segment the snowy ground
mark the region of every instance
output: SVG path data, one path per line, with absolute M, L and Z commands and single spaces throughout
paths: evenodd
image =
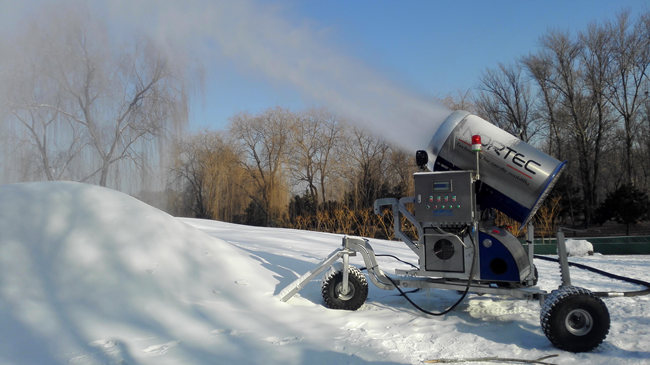
M 297 277 L 311 268 L 340 245 L 341 235 L 292 230 L 252 227 L 210 221 L 175 218 L 123 194 L 98 187 L 73 183 L 32 183 L 0 186 L 0 364 L 418 364 L 431 359 L 497 356 L 533 359 L 552 354 L 560 356 L 546 361 L 558 364 L 585 362 L 592 364 L 650 363 L 650 297 L 605 299 L 613 322 L 607 340 L 592 353 L 573 354 L 554 349 L 539 328 L 539 303 L 491 296 L 470 296 L 455 311 L 444 317 L 429 317 L 415 310 L 394 291 L 383 291 L 371 285 L 367 302 L 356 312 L 329 310 L 322 305 L 319 281 L 310 282 L 300 294 L 284 304 L 274 296 Z M 571 260 L 648 281 L 649 256 L 603 256 L 572 257 Z M 616 282 L 573 269 L 573 284 L 596 290 L 632 290 L 638 287 Z M 459 298 L 455 292 L 432 290 L 412 294 L 412 299 L 429 310 L 442 310 Z M 559 285 L 558 267 L 552 263 L 536 260 L 542 289 L 551 290 Z M 393 254 L 416 263 L 415 255 L 399 242 L 371 240 L 376 252 Z M 407 267 L 389 258 L 378 258 L 384 271 Z M 352 261 L 362 267 L 359 257 Z

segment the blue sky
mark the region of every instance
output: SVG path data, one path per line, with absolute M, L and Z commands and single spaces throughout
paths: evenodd
M 494 68 L 500 63 L 511 63 L 520 57 L 537 50 L 539 37 L 550 29 L 567 30 L 573 32 L 584 30 L 590 22 L 608 20 L 621 10 L 628 9 L 634 14 L 650 10 L 650 2 L 646 0 L 588 1 L 508 1 L 504 0 L 482 1 L 305 1 L 291 0 L 287 1 L 259 2 L 260 7 L 273 10 L 272 14 L 298 29 L 309 29 L 329 47 L 423 98 L 433 98 L 456 94 L 476 87 L 481 73 L 488 68 Z M 311 106 L 327 104 L 308 95 L 290 82 L 283 82 L 281 78 L 270 78 L 252 68 L 238 67 L 235 61 L 223 60 L 214 68 L 208 68 L 204 95 L 192 103 L 191 122 L 193 129 L 219 129 L 228 124 L 228 118 L 241 111 L 256 112 L 278 105 L 298 110 Z

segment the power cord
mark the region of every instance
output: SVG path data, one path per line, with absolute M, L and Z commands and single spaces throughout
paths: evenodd
M 388 254 L 377 254 L 374 256 L 379 257 L 390 257 L 398 261 L 411 266 L 412 267 L 418 270 L 419 270 L 419 267 L 409 262 L 405 261 L 401 259 L 396 256 Z
M 650 294 L 650 283 L 637 279 L 627 277 L 611 273 L 583 264 L 572 262 L 568 262 L 569 266 L 573 266 L 585 270 L 613 279 L 638 285 L 645 286 L 646 290 L 618 292 L 593 292 L 594 295 L 598 297 L 630 297 L 641 296 Z M 554 262 L 559 262 L 559 259 L 541 255 L 534 255 L 534 258 Z
M 446 314 L 453 310 L 464 300 L 468 293 L 473 279 L 476 264 L 477 254 L 477 247 L 471 234 L 469 236 L 473 244 L 474 248 L 472 263 L 472 266 L 470 270 L 469 280 L 468 280 L 464 291 L 460 298 L 452 305 L 446 309 L 441 312 L 432 312 L 424 309 L 415 303 L 398 285 L 394 280 L 387 275 L 386 276 L 393 285 L 400 293 L 413 307 L 417 309 L 423 313 L 433 316 L 441 316 Z

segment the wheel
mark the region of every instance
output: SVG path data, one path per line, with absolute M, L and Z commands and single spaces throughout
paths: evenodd
M 342 295 L 342 287 L 343 275 L 342 271 L 330 271 L 323 281 L 321 292 L 324 300 L 327 307 L 334 309 L 357 310 L 366 300 L 368 292 L 368 284 L 365 277 L 361 271 L 355 267 L 349 267 L 348 293 Z
M 547 337 L 555 347 L 572 352 L 585 352 L 594 349 L 605 339 L 610 327 L 610 317 L 606 306 L 602 300 L 594 295 L 588 289 L 570 286 L 558 288 L 551 292 L 544 302 L 540 316 L 540 320 L 543 331 Z

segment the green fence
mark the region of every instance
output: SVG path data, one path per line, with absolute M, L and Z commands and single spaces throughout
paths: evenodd
M 616 237 L 591 237 L 569 238 L 571 239 L 586 240 L 592 243 L 595 252 L 603 254 L 614 255 L 631 255 L 635 254 L 646 255 L 650 255 L 650 236 L 620 236 Z M 535 254 L 557 254 L 556 238 L 548 239 L 535 238 Z

